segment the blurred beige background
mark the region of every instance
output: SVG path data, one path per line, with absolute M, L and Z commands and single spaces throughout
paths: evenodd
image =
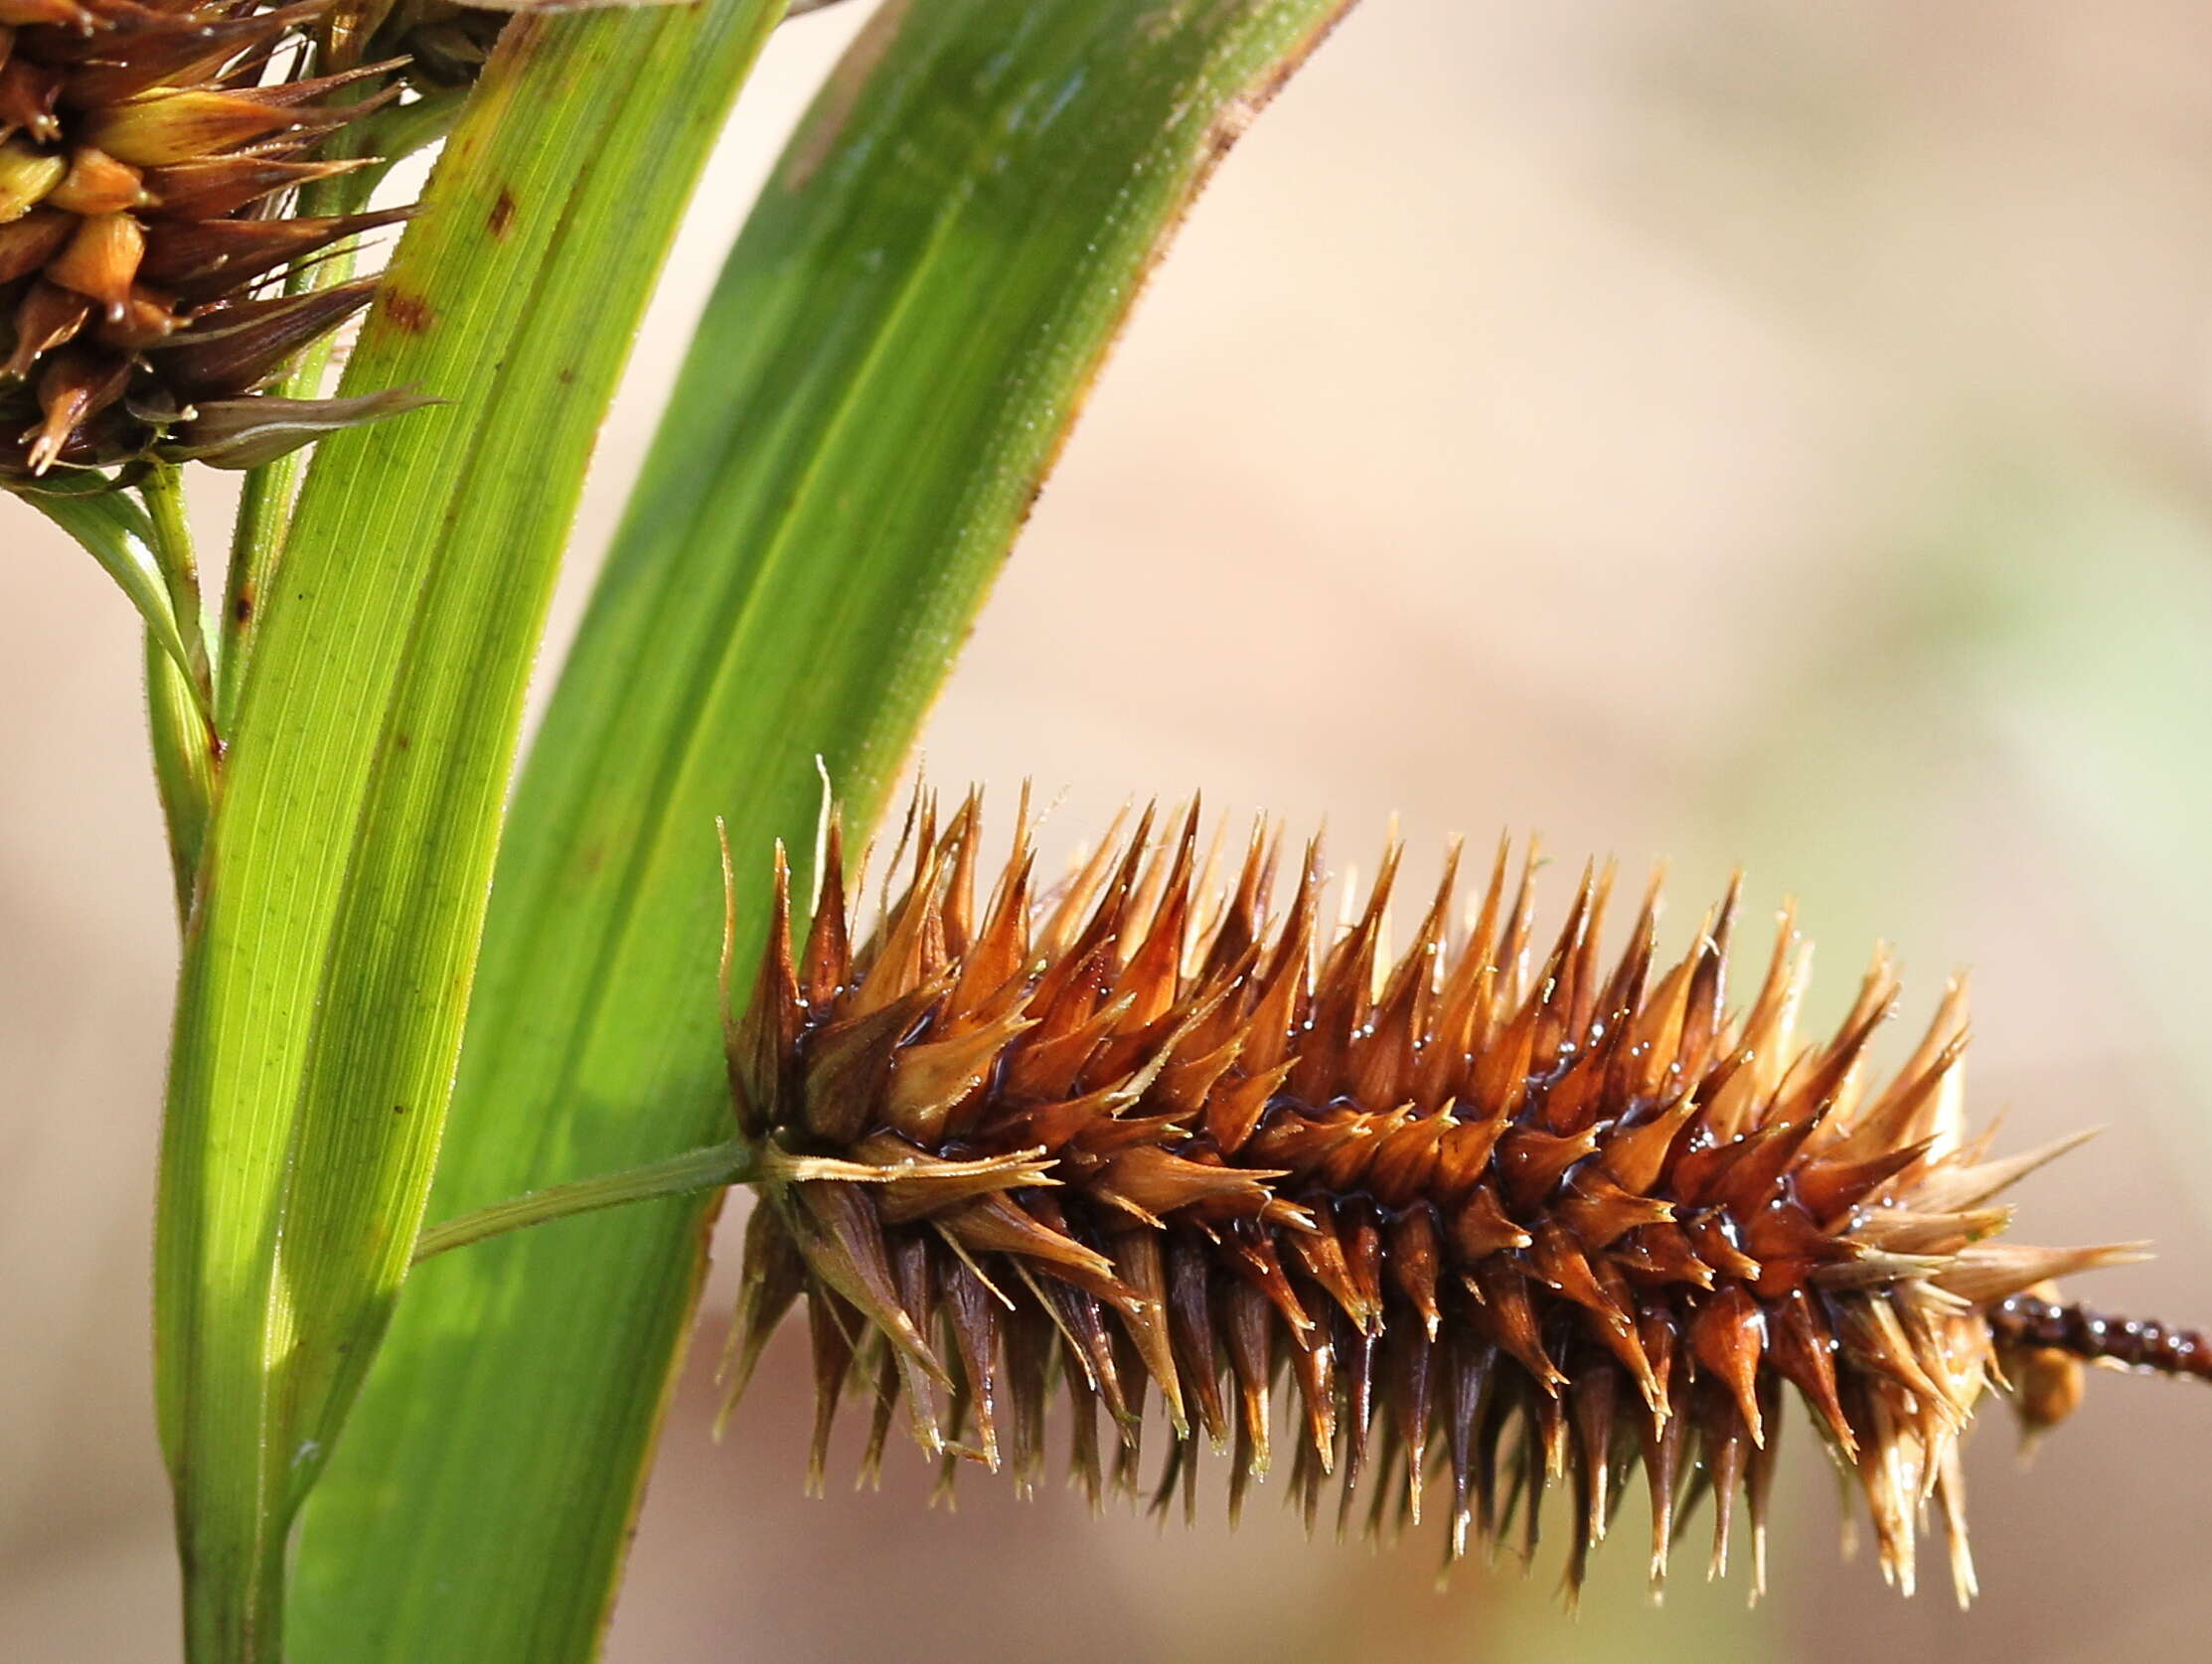
M 1897 943 L 1922 1014 L 1954 964 L 1977 973 L 1974 1095 L 2016 1146 L 2089 1122 L 2107 1135 L 2023 1195 L 2035 1238 L 2152 1237 L 2163 1257 L 2079 1288 L 2117 1308 L 2212 1321 L 2212 11 L 2167 0 L 1801 6 L 1745 0 L 1369 0 L 1233 156 L 1144 304 L 929 730 L 934 777 L 1066 786 L 1071 830 L 1132 791 L 1206 789 L 1213 803 L 1329 818 L 1349 857 L 1398 810 L 1415 840 L 1537 828 L 1554 851 L 1673 856 L 1677 930 L 1739 857 L 1762 910 L 1794 892 L 1822 950 L 1830 1014 L 1877 934 Z M 609 1654 L 619 1664 L 841 1660 L 1605 1660 L 1944 1658 L 1951 1664 L 2202 1656 L 2212 1608 L 2212 1395 L 2106 1377 L 2025 1473 L 1999 1411 L 1970 1449 L 1983 1601 L 1962 1617 L 1939 1590 L 1907 1605 L 1836 1554 L 1833 1494 L 1802 1424 L 1786 1476 L 1773 1597 L 1747 1615 L 1741 1583 L 1708 1591 L 1685 1556 L 1664 1609 L 1645 1606 L 1633 1509 L 1577 1623 L 1556 1610 L 1557 1559 L 1432 1590 L 1434 1550 L 1312 1547 L 1269 1507 L 1235 1539 L 967 1484 L 956 1516 L 928 1512 L 920 1459 L 895 1450 L 883 1492 L 804 1500 L 802 1349 L 781 1343 L 731 1438 L 711 1445 L 699 1367 L 672 1422 Z M 170 1658 L 173 1582 L 145 1377 L 147 1223 L 172 938 L 129 615 L 91 565 L 18 508 L 0 509 L 0 1656 L 43 1664 Z M 555 632 L 568 630 L 694 312 L 779 135 L 860 18 L 849 7 L 793 24 L 771 51 L 705 191 L 602 452 Z M 695 1366 L 713 1354 L 726 1290 L 717 1285 Z

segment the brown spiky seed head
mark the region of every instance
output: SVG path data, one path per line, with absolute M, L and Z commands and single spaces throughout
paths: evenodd
M 267 68 L 318 19 L 324 5 L 184 4 L 166 0 L 0 0 L 0 486 L 28 489 L 57 469 L 103 468 L 151 454 L 249 467 L 332 428 L 406 406 L 401 394 L 341 401 L 276 399 L 258 391 L 295 354 L 367 304 L 372 286 L 357 282 L 289 296 L 271 290 L 284 272 L 343 239 L 398 219 L 396 212 L 286 219 L 269 212 L 295 189 L 354 165 L 313 159 L 324 138 L 378 101 L 367 73 L 285 80 Z
M 2058 1148 L 1991 1159 L 1962 1117 L 1966 989 L 1954 982 L 1920 1044 L 1889 1081 L 1871 1081 L 1865 1054 L 1897 991 L 1880 954 L 1835 1035 L 1808 1044 L 1795 1031 L 1811 959 L 1785 912 L 1773 956 L 1742 1012 L 1729 1005 L 1734 887 L 1671 967 L 1658 960 L 1655 882 L 1616 961 L 1600 957 L 1612 873 L 1586 871 L 1555 939 L 1536 938 L 1526 866 L 1513 882 L 1503 847 L 1464 916 L 1456 910 L 1457 851 L 1401 954 L 1385 943 L 1401 851 L 1390 846 L 1362 903 L 1332 928 L 1318 847 L 1285 874 L 1280 833 L 1260 825 L 1229 873 L 1201 846 L 1195 810 L 1158 835 L 1149 811 L 1046 894 L 1036 880 L 1027 818 L 979 905 L 979 801 L 970 796 L 941 828 L 927 797 L 908 812 L 904 887 L 860 939 L 833 824 L 812 923 L 795 939 L 780 852 L 774 921 L 748 1012 L 728 1033 L 735 1109 L 762 1170 L 729 1356 L 735 1397 L 775 1322 L 805 1295 L 820 1399 L 812 1471 L 819 1483 L 833 1415 L 849 1385 L 874 1401 L 871 1469 L 898 1400 L 925 1449 L 1037 1478 L 1045 1401 L 1056 1380 L 1073 1405 L 1073 1469 L 1090 1491 L 1135 1484 L 1148 1392 L 1173 1436 L 1155 1500 L 1191 1489 L 1203 1442 L 1228 1450 L 1230 1511 L 1288 1445 L 1289 1493 L 1312 1522 L 1326 1480 L 1378 1533 L 1440 1507 L 1454 1558 L 1474 1540 L 1533 1542 L 1545 1490 L 1567 1487 L 1570 1588 L 1641 1463 L 1653 1498 L 1655 1580 L 1685 1508 L 1712 1499 L 1718 1570 L 1742 1495 L 1758 1579 L 1784 1392 L 1791 1388 L 1869 1507 L 1885 1573 L 1910 1588 L 1918 1530 L 1934 1504 L 1962 1598 L 1974 1588 L 1961 1511 L 1959 1435 L 1998 1372 L 1990 1309 L 2039 1281 L 2133 1257 L 2122 1245 L 2043 1251 L 1998 1240 L 2008 1214 L 1996 1196 Z

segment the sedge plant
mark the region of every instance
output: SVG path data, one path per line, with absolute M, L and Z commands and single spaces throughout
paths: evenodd
M 703 1279 L 708 1226 L 727 1185 L 759 1186 L 732 1374 L 803 1296 L 822 1394 L 902 1416 L 933 1456 L 1034 1475 L 1048 1388 L 1069 1398 L 1085 1476 L 1134 1486 L 1148 1390 L 1171 1434 L 1160 1491 L 1189 1490 L 1209 1438 L 1231 1451 L 1231 1507 L 1277 1450 L 1310 1514 L 1330 1479 L 1383 1531 L 1419 1516 L 1426 1484 L 1455 1546 L 1531 1521 L 1547 1477 L 1574 1490 L 1578 1568 L 1632 1465 L 1649 1473 L 1662 1535 L 1698 1492 L 1762 1516 L 1781 1388 L 1802 1393 L 1871 1506 L 1887 1570 L 1905 1580 L 1925 1504 L 1956 1524 L 1956 1436 L 1985 1386 L 2005 1378 L 2032 1421 L 2064 1412 L 2083 1358 L 2203 1376 L 2195 1335 L 2094 1318 L 2043 1286 L 2126 1253 L 2012 1248 L 1993 1197 L 2031 1163 L 1974 1142 L 1956 1101 L 1957 1001 L 1893 1085 L 1869 1087 L 1857 1061 L 1892 987 L 1879 966 L 1842 1035 L 1798 1048 L 1791 943 L 1742 1017 L 1722 999 L 1729 905 L 1681 966 L 1597 958 L 1607 881 L 1586 882 L 1548 959 L 1500 863 L 1465 934 L 1440 898 L 1402 961 L 1377 946 L 1393 854 L 1351 929 L 1321 929 L 1316 873 L 1263 828 L 1216 892 L 1190 821 L 1127 831 L 1051 899 L 1026 840 L 978 895 L 978 810 L 908 809 L 905 888 L 873 928 L 848 916 L 841 841 L 866 832 L 1135 295 L 1213 166 L 1349 0 L 886 0 L 792 137 L 716 283 L 542 730 L 518 764 L 522 700 L 585 468 L 640 316 L 712 143 L 784 0 L 507 13 L 419 0 L 0 0 L 0 485 L 70 532 L 114 578 L 145 628 L 153 756 L 175 878 L 183 950 L 161 1141 L 153 1347 L 193 1664 L 543 1664 L 594 1655 Z M 193 525 L 182 470 L 243 470 L 235 525 Z M 394 164 L 435 147 L 419 203 L 393 199 Z

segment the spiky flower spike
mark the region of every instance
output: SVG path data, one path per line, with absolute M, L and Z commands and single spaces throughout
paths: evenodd
M 321 0 L 270 10 L 233 0 L 0 0 L 0 485 L 23 486 L 57 466 L 110 466 L 150 452 L 248 467 L 332 427 L 403 406 L 403 397 L 293 402 L 254 393 L 285 361 L 368 302 L 372 285 L 354 282 L 292 296 L 260 294 L 272 276 L 346 237 L 399 218 L 393 212 L 285 220 L 268 212 L 292 190 L 356 164 L 311 160 L 318 142 L 379 100 L 330 101 L 368 72 L 309 79 L 268 78 L 268 65 L 322 15 Z
M 2063 1412 L 2066 1335 L 1992 1312 L 2042 1280 L 2136 1257 L 2128 1246 L 2043 1250 L 2002 1242 L 2004 1188 L 2068 1145 L 1992 1160 L 1962 1120 L 1965 988 L 1954 983 L 1918 1048 L 1890 1083 L 1870 1086 L 1863 1057 L 1897 987 L 1880 955 L 1834 1038 L 1801 1046 L 1793 1030 L 1811 960 L 1783 917 L 1780 943 L 1746 1013 L 1727 1008 L 1734 889 L 1671 969 L 1656 962 L 1654 888 L 1617 964 L 1599 958 L 1611 874 L 1585 874 L 1555 945 L 1535 953 L 1527 874 L 1511 885 L 1502 848 L 1469 920 L 1456 924 L 1451 870 L 1394 964 L 1383 939 L 1401 851 L 1390 846 L 1362 908 L 1340 930 L 1324 924 L 1319 852 L 1281 883 L 1279 834 L 1259 827 L 1224 896 L 1191 815 L 1156 843 L 1150 813 L 1050 894 L 1039 894 L 1027 824 L 980 914 L 975 798 L 939 833 L 927 799 L 910 814 L 911 881 L 857 943 L 835 828 L 804 952 L 795 951 L 780 853 L 775 920 L 749 1012 L 728 1036 L 735 1110 L 762 1171 L 731 1343 L 734 1398 L 778 1318 L 806 1295 L 820 1408 L 811 1470 L 819 1485 L 833 1417 L 849 1386 L 873 1399 L 870 1470 L 900 1398 L 925 1449 L 1038 1478 L 1045 1400 L 1056 1379 L 1073 1405 L 1073 1469 L 1090 1491 L 1133 1486 L 1149 1389 L 1174 1436 L 1155 1503 L 1192 1494 L 1202 1442 L 1230 1448 L 1229 1511 L 1289 1443 L 1290 1492 L 1312 1522 L 1327 1478 L 1341 1487 L 1338 1521 L 1385 1533 L 1441 1503 L 1454 1558 L 1474 1539 L 1533 1544 L 1546 1489 L 1568 1489 L 1571 1588 L 1641 1462 L 1653 1497 L 1655 1580 L 1684 1510 L 1710 1496 L 1719 1571 L 1739 1495 L 1747 1497 L 1756 1580 L 1786 1386 L 1866 1497 L 1886 1574 L 1910 1588 L 1920 1520 L 1936 1504 L 1962 1598 L 1974 1588 L 1963 1524 L 1958 1437 L 2007 1350 L 2036 1365 L 2045 1417 Z M 1278 1427 L 1274 1397 L 1287 1377 L 1296 1427 Z

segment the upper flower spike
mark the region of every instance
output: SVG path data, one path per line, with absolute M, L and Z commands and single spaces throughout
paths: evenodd
M 1555 943 L 1537 938 L 1526 868 L 1515 882 L 1502 848 L 1470 912 L 1455 911 L 1456 855 L 1401 955 L 1386 943 L 1400 850 L 1387 849 L 1367 897 L 1331 929 L 1318 848 L 1285 873 L 1281 832 L 1261 825 L 1224 885 L 1191 812 L 1159 834 L 1150 811 L 1056 886 L 1039 887 L 1026 819 L 979 907 L 979 803 L 971 796 L 942 829 L 926 796 L 908 816 L 909 878 L 869 932 L 856 930 L 834 826 L 811 927 L 795 937 L 780 861 L 773 924 L 749 1009 L 728 1035 L 735 1111 L 763 1173 L 730 1352 L 739 1388 L 770 1327 L 806 1295 L 820 1399 L 814 1474 L 845 1389 L 874 1398 L 871 1465 L 900 1399 L 924 1448 L 1036 1476 L 1045 1394 L 1056 1377 L 1074 1405 L 1074 1468 L 1089 1487 L 1134 1484 L 1149 1388 L 1175 1437 L 1156 1500 L 1190 1490 L 1202 1443 L 1230 1448 L 1229 1507 L 1288 1442 L 1291 1496 L 1312 1517 L 1329 1476 L 1376 1532 L 1444 1503 L 1454 1557 L 1475 1537 L 1532 1542 L 1545 1489 L 1568 1487 L 1571 1587 L 1638 1464 L 1652 1487 L 1655 1579 L 1684 1510 L 1713 1500 L 1718 1569 L 1745 1499 L 1758 1577 L 1784 1389 L 1792 1389 L 1869 1507 L 1886 1573 L 1909 1589 L 1924 1515 L 1938 1507 L 1962 1598 L 1975 1587 L 1964 1535 L 1958 1438 L 1986 1387 L 2014 1381 L 2038 1425 L 2072 1402 L 2062 1334 L 2002 1303 L 2047 1279 L 2137 1257 L 2123 1244 L 2048 1251 L 2004 1242 L 2006 1187 L 2069 1144 L 1993 1159 L 1964 1119 L 1965 989 L 1955 982 L 1903 1068 L 1883 1084 L 1866 1061 L 1897 984 L 1880 954 L 1835 1035 L 1808 1044 L 1796 1027 L 1811 961 L 1789 919 L 1746 1010 L 1729 1007 L 1736 891 L 1707 916 L 1679 964 L 1658 959 L 1654 887 L 1615 962 L 1600 957 L 1612 872 L 1586 871 Z M 1094 1412 L 1104 1406 L 1117 1454 L 1104 1469 Z M 1297 1415 L 1283 1430 L 1272 1402 L 1287 1381 Z
M 273 57 L 321 17 L 320 2 L 265 10 L 247 3 L 182 4 L 169 0 L 0 0 L 0 484 L 25 485 L 59 465 L 101 467 L 152 452 L 246 467 L 345 420 L 383 414 L 405 400 L 288 401 L 255 394 L 292 355 L 368 303 L 374 285 L 353 282 L 286 297 L 270 288 L 273 278 L 342 239 L 403 218 L 404 210 L 301 220 L 271 217 L 268 207 L 299 187 L 360 164 L 313 159 L 324 137 L 383 100 L 377 95 L 348 99 L 348 88 L 377 70 L 291 81 L 267 76 Z

